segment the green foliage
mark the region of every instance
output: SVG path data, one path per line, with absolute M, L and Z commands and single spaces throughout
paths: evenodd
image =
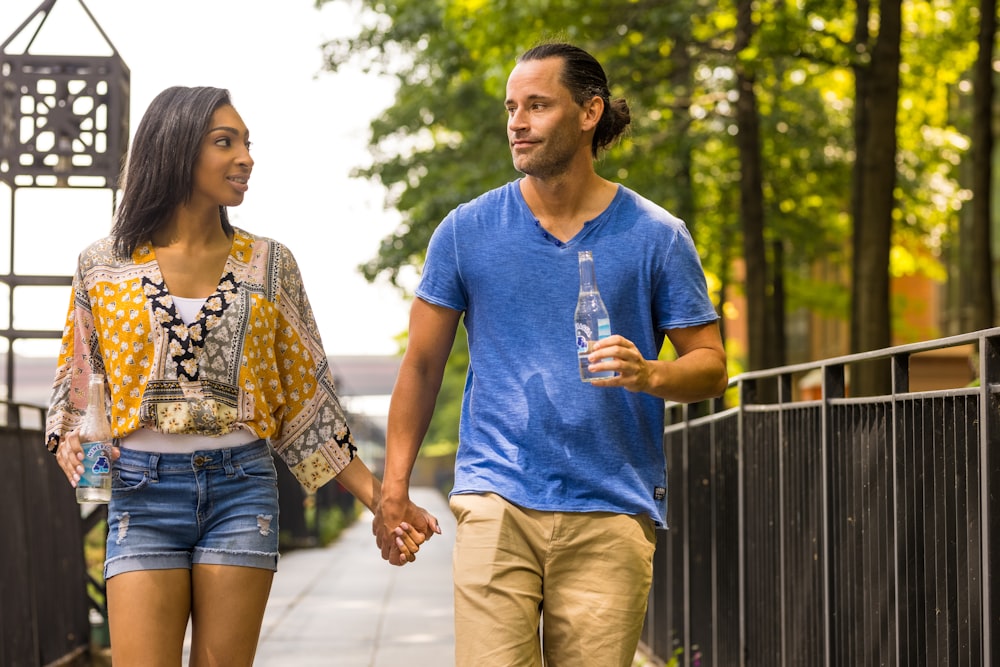
M 84 542 L 83 546 L 85 566 L 87 573 L 94 582 L 104 582 L 103 568 L 106 550 L 107 522 L 102 519 L 93 526 L 84 536 Z M 88 581 L 87 586 L 87 592 L 90 599 L 101 605 L 105 604 L 104 593 Z
M 341 532 L 357 518 L 359 511 L 357 503 L 353 514 L 348 515 L 341 507 L 337 506 L 325 508 L 319 511 L 317 518 L 319 522 L 318 531 L 320 545 L 325 546 L 330 544 L 339 536 Z
M 403 267 L 420 267 L 432 229 L 458 204 L 516 177 L 506 143 L 503 101 L 506 78 L 517 54 L 546 38 L 563 38 L 589 49 L 605 66 L 614 95 L 627 98 L 632 112 L 631 134 L 597 164 L 600 174 L 625 184 L 682 217 L 694 233 L 707 273 L 729 285 L 732 263 L 742 252 L 739 187 L 741 172 L 735 141 L 736 68 L 752 74 L 759 104 L 766 242 L 782 242 L 790 310 L 803 308 L 838 317 L 847 317 L 845 280 L 850 264 L 855 69 L 866 65 L 878 31 L 877 12 L 864 31 L 857 31 L 853 6 L 829 0 L 753 4 L 756 30 L 750 44 L 737 49 L 735 2 L 717 0 L 435 0 L 358 0 L 366 21 L 358 36 L 323 45 L 331 69 L 350 61 L 399 78 L 397 99 L 371 126 L 372 165 L 356 172 L 357 177 L 379 180 L 387 189 L 386 206 L 398 210 L 403 222 L 362 270 L 370 280 L 381 274 L 396 282 Z M 968 196 L 957 184 L 957 171 L 970 146 L 953 116 L 954 96 L 969 91 L 963 77 L 975 53 L 975 14 L 971 0 L 906 0 L 899 116 L 896 243 L 909 250 L 891 257 L 916 259 L 909 266 L 941 275 L 937 257 L 953 232 L 957 211 Z M 446 391 L 457 396 L 461 368 Z M 818 263 L 828 268 L 821 280 L 813 269 Z

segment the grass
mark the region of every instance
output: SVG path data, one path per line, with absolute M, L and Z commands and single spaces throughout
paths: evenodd
M 103 584 L 103 567 L 105 558 L 107 526 L 106 521 L 102 520 L 96 524 L 84 537 L 84 557 L 86 570 L 92 579 Z M 90 598 L 103 607 L 105 603 L 105 596 L 103 590 L 88 582 L 87 591 Z

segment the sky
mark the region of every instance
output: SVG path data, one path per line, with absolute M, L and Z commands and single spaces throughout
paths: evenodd
M 313 0 L 176 0 L 155 3 L 144 0 L 82 0 L 130 70 L 130 128 L 133 133 L 150 100 L 163 89 L 175 85 L 225 87 L 250 131 L 255 165 L 243 205 L 228 210 L 234 226 L 283 242 L 297 258 L 328 355 L 394 355 L 398 350 L 397 336 L 406 329 L 408 305 L 397 289 L 385 281 L 369 284 L 356 267 L 376 255 L 380 241 L 398 226 L 398 214 L 384 210 L 381 186 L 350 177 L 351 169 L 368 164 L 368 122 L 393 102 L 393 82 L 355 71 L 323 72 L 321 44 L 328 39 L 355 33 L 360 23 L 351 2 L 337 1 L 315 10 Z M 110 192 L 47 188 L 19 188 L 16 196 L 13 267 L 18 274 L 71 275 L 79 251 L 92 240 L 108 235 L 111 223 Z M 80 0 L 58 0 L 29 52 L 36 55 L 74 54 L 108 56 L 112 52 L 84 12 Z M 70 288 L 19 288 L 15 291 L 14 326 L 23 329 L 62 329 Z M 40 4 L 42 0 L 0 0 L 0 43 L 5 42 Z M 0 271 L 9 271 L 10 189 L 0 183 Z M 55 355 L 59 343 L 20 341 L 14 349 L 19 354 Z M 6 293 L 0 296 L 2 326 L 7 326 Z M 23 53 L 23 39 L 10 44 L 7 53 Z

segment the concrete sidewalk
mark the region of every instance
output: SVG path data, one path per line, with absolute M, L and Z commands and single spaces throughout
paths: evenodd
M 454 664 L 453 592 L 451 562 L 455 531 L 455 522 L 443 495 L 432 489 L 412 489 L 411 498 L 439 518 L 443 534 L 434 536 L 418 555 L 416 562 L 397 568 L 382 560 L 371 532 L 370 514 L 365 514 L 329 547 L 291 551 L 281 557 L 263 623 L 255 667 L 301 667 L 339 665 L 347 667 L 398 667 L 402 665 L 420 665 L 424 667 L 445 667 Z

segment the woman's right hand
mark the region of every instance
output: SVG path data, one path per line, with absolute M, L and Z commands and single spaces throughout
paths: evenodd
M 400 553 L 400 560 L 399 565 L 414 561 L 421 545 L 430 539 L 432 534 L 441 534 L 439 520 L 424 508 L 414 505 L 424 524 L 429 528 L 430 532 L 425 534 L 404 521 L 393 531 L 396 546 Z
M 84 455 L 78 434 L 73 432 L 63 437 L 56 452 L 56 459 L 60 467 L 68 479 L 72 487 L 76 487 L 84 471 L 83 463 Z M 112 462 L 120 457 L 119 447 L 111 447 Z

